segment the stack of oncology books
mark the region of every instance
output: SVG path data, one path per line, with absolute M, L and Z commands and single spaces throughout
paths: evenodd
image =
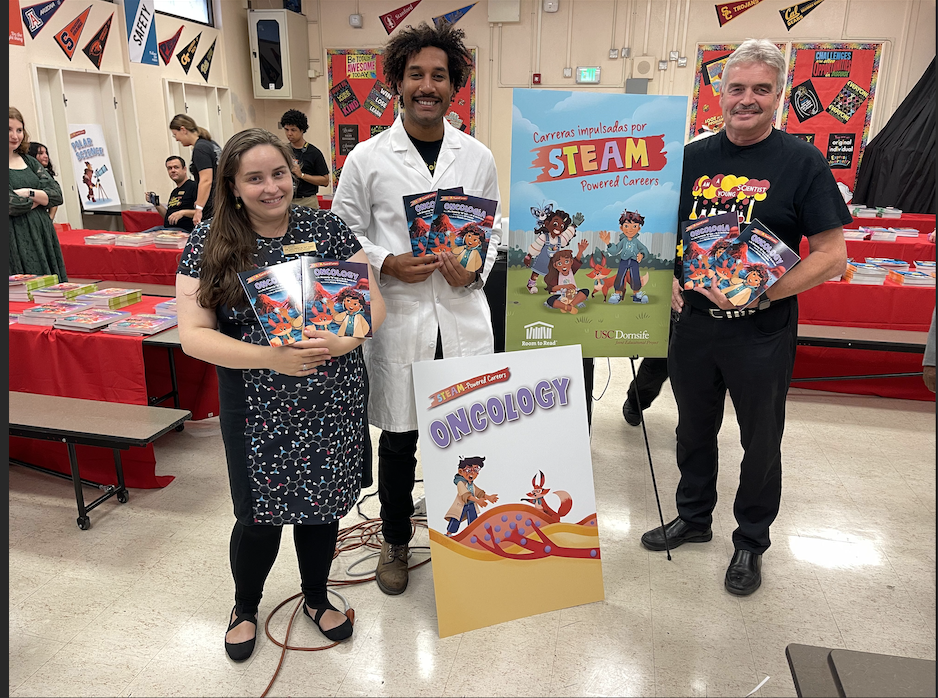
M 885 281 L 888 270 L 877 265 L 855 262 L 850 262 L 843 276 L 843 280 L 853 284 L 870 285 L 882 285 Z
M 936 284 L 936 280 L 934 274 L 915 270 L 889 270 L 887 277 L 890 282 L 906 286 L 914 286 L 935 288 Z
M 142 296 L 141 289 L 123 288 L 106 288 L 76 297 L 76 301 L 90 303 L 93 307 L 107 308 L 111 310 L 115 310 L 139 302 Z
M 64 282 L 40 288 L 33 291 L 32 294 L 33 300 L 38 303 L 44 303 L 57 300 L 70 300 L 74 299 L 78 296 L 96 291 L 97 287 L 95 283 L 87 284 L 81 284 L 69 282 Z
M 134 336 L 148 336 L 173 327 L 178 323 L 175 316 L 151 314 L 136 314 L 112 323 L 103 329 L 104 333 Z
M 156 248 L 167 249 L 184 249 L 189 239 L 189 234 L 185 232 L 171 231 L 165 231 L 157 234 L 154 238 L 154 243 Z
M 155 238 L 155 233 L 131 233 L 127 234 L 122 234 L 117 236 L 114 242 L 116 246 L 140 247 L 149 245 L 153 243 Z
M 9 301 L 14 302 L 28 302 L 32 301 L 31 291 L 58 283 L 58 277 L 54 274 L 45 275 L 23 274 L 9 275 Z
M 57 329 L 63 329 L 87 332 L 95 331 L 125 317 L 129 316 L 131 312 L 125 311 L 106 310 L 99 308 L 89 308 L 79 312 L 61 317 L 55 320 L 53 327 Z
M 866 257 L 864 261 L 868 264 L 873 264 L 884 268 L 888 270 L 909 270 L 910 264 L 903 260 L 886 258 Z
M 175 316 L 177 315 L 176 306 L 176 298 L 172 298 L 154 305 L 154 313 L 158 315 Z
M 24 309 L 20 316 L 19 323 L 22 324 L 52 326 L 57 319 L 85 310 L 91 307 L 89 304 L 70 301 L 55 301 L 46 304 Z
M 118 234 L 110 233 L 97 233 L 84 237 L 84 243 L 87 245 L 107 245 L 114 244 Z

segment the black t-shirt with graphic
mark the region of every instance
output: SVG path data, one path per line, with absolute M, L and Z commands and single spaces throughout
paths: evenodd
M 174 227 L 183 229 L 190 233 L 193 229 L 193 221 L 191 217 L 183 216 L 174 224 L 169 222 L 169 216 L 179 210 L 194 210 L 197 194 L 197 186 L 195 182 L 190 179 L 174 189 L 171 193 L 166 203 L 166 215 L 164 218 L 164 225 L 170 227 Z
M 202 212 L 202 220 L 207 220 L 212 217 L 213 213 L 215 184 L 217 179 L 217 170 L 218 160 L 222 149 L 215 141 L 204 139 L 200 137 L 193 146 L 192 161 L 190 165 L 190 171 L 196 184 L 200 181 L 199 171 L 212 169 L 212 187 L 207 201 Z
M 797 253 L 802 238 L 851 223 L 852 219 L 825 158 L 815 146 L 787 133 L 774 129 L 767 138 L 750 146 L 737 146 L 730 141 L 725 132 L 685 145 L 679 211 L 679 221 L 733 211 L 742 214 L 743 226 L 757 218 Z M 716 307 L 700 293 L 686 293 L 684 299 L 699 308 Z M 680 266 L 676 265 L 676 275 L 680 276 Z
M 303 174 L 319 176 L 328 175 L 329 170 L 322 152 L 314 145 L 307 142 L 303 148 L 298 149 L 291 147 L 294 157 L 299 164 Z M 299 179 L 295 179 L 296 185 L 295 198 L 306 198 L 318 194 L 319 186 Z

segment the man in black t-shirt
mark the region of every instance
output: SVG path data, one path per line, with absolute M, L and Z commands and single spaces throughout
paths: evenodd
M 813 145 L 773 128 L 774 114 L 779 105 L 787 69 L 784 57 L 771 41 L 749 39 L 728 58 L 722 76 L 720 102 L 725 126 L 722 133 L 685 146 L 679 216 L 682 221 L 728 211 L 738 211 L 744 225 L 757 218 L 796 252 L 803 235 L 808 237 L 810 253 L 744 309 L 737 309 L 721 292 L 710 289 L 683 291 L 678 279 L 674 278 L 671 303 L 674 314 L 667 366 L 678 410 L 677 461 L 681 476 L 676 495 L 678 518 L 663 526 L 642 535 L 643 547 L 655 551 L 712 540 L 712 513 L 717 501 L 718 441 L 727 390 L 734 405 L 744 453 L 733 511 L 738 525 L 732 536 L 735 551 L 725 576 L 725 590 L 736 595 L 751 595 L 761 584 L 762 553 L 770 546 L 769 528 L 778 514 L 781 494 L 781 442 L 785 419 L 785 405 L 795 357 L 798 315 L 797 295 L 846 270 L 846 248 L 841 227 L 852 220 L 823 155 Z
M 294 162 L 291 168 L 294 179 L 294 196 L 293 203 L 315 209 L 319 209 L 318 196 L 319 186 L 329 186 L 329 170 L 322 153 L 317 147 L 305 141 L 304 135 L 308 128 L 307 116 L 298 110 L 292 109 L 284 113 L 280 122 L 294 155 Z
M 195 182 L 188 178 L 185 161 L 180 156 L 170 156 L 165 163 L 168 175 L 176 186 L 170 194 L 166 201 L 166 205 L 157 204 L 156 209 L 164 218 L 163 229 L 170 228 L 178 229 L 190 233 L 194 227 L 192 219 L 195 213 L 195 206 L 197 191 L 197 186 Z

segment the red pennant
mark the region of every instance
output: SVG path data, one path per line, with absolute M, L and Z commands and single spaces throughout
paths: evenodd
M 761 2 L 761 0 L 735 0 L 737 1 L 723 3 L 714 5 L 718 16 L 719 23 L 721 27 L 725 24 L 744 12 L 750 9 Z
M 382 24 L 389 35 L 411 11 L 418 5 L 421 0 L 416 0 L 380 16 L 379 17 Z
M 73 20 L 63 29 L 54 36 L 55 40 L 71 61 L 78 42 L 91 10 L 90 6 Z
M 100 68 L 112 21 L 114 14 L 112 13 L 88 44 L 82 49 L 85 54 L 98 69 Z
M 165 65 L 168 65 L 173 55 L 173 52 L 183 30 L 183 26 L 180 26 L 176 33 L 169 39 L 159 43 L 158 50 L 161 57 Z

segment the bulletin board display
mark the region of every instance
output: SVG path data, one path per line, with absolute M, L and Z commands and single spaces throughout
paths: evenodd
M 792 43 L 781 129 L 814 144 L 826 158 L 836 180 L 853 190 L 858 166 L 868 138 L 882 47 L 882 43 L 860 43 L 827 42 L 823 43 Z
M 337 186 L 346 157 L 356 145 L 390 127 L 400 107 L 391 87 L 383 82 L 383 49 L 327 49 L 331 153 L 333 187 Z M 452 126 L 474 136 L 475 130 L 477 49 L 472 47 L 472 69 L 466 85 L 457 92 L 445 117 Z

